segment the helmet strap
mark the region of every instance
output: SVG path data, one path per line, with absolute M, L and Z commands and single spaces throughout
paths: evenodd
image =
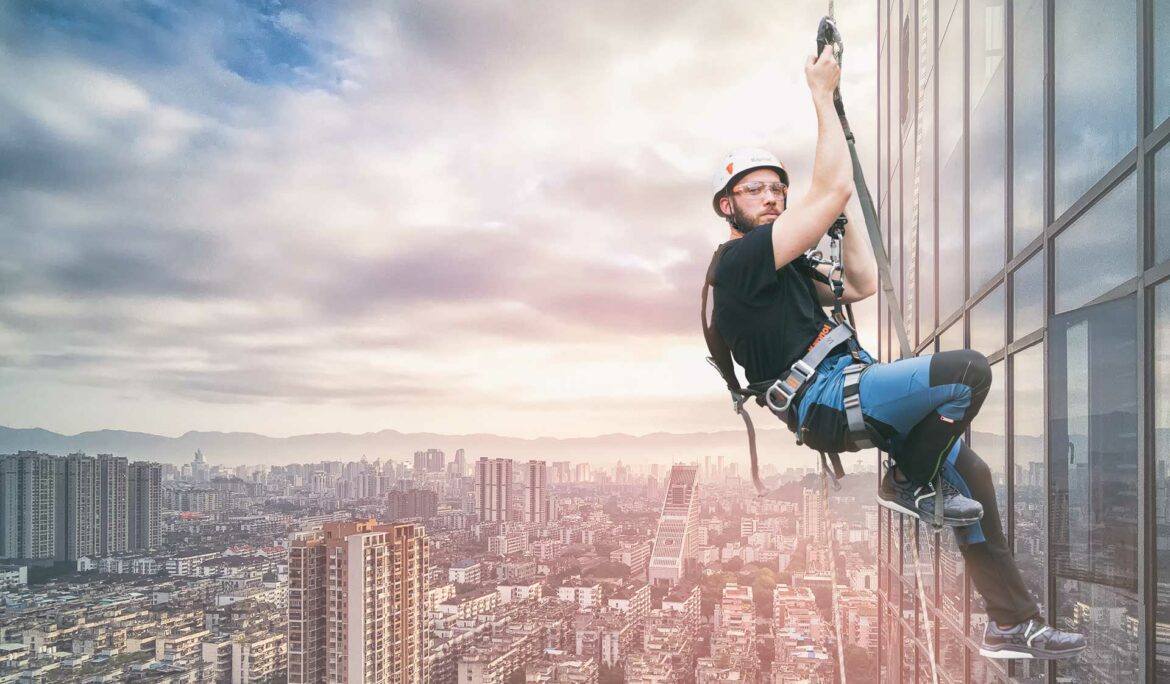
M 734 201 L 729 187 L 725 192 L 725 196 L 729 201 L 729 207 L 731 210 L 729 214 L 725 215 L 725 219 L 729 225 L 731 229 L 746 235 L 753 227 L 742 228 L 735 222 L 735 212 Z

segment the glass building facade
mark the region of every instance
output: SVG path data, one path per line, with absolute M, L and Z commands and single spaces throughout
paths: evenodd
M 911 342 L 919 354 L 970 347 L 989 356 L 994 386 L 967 439 L 991 468 L 1006 532 L 1026 581 L 1051 625 L 1085 633 L 1090 647 L 1079 658 L 1056 663 L 992 661 L 977 655 L 986 615 L 981 597 L 973 591 L 953 535 L 922 528 L 915 562 L 915 521 L 882 509 L 879 517 L 880 681 L 930 683 L 932 659 L 942 682 L 1170 682 L 1170 145 L 1170 0 L 878 0 L 878 174 L 871 181 Z M 886 361 L 898 358 L 898 344 L 883 302 L 878 353 Z

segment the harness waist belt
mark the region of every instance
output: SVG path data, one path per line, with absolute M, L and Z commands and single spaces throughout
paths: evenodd
M 764 393 L 764 399 L 769 409 L 777 416 L 786 420 L 788 411 L 794 398 L 809 380 L 815 376 L 817 367 L 828 355 L 836 347 L 854 336 L 854 331 L 846 322 L 840 322 L 826 334 L 800 359 L 794 364 L 789 371 L 772 383 Z

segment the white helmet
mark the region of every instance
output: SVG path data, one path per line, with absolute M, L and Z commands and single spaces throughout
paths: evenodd
M 780 179 L 785 185 L 789 184 L 788 175 L 782 163 L 768 151 L 758 148 L 746 148 L 736 150 L 728 154 L 713 178 L 713 195 L 712 204 L 716 213 L 722 217 L 727 218 L 721 211 L 719 205 L 719 199 L 724 195 L 732 181 L 752 170 L 763 168 L 771 168 L 779 174 Z

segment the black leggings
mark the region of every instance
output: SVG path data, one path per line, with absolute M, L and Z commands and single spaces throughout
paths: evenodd
M 981 524 L 986 541 L 982 543 L 961 545 L 961 551 L 973 584 L 985 600 L 987 613 L 990 619 L 1005 624 L 1021 622 L 1039 613 L 1037 604 L 1025 585 L 1007 542 L 1001 521 L 991 471 L 985 462 L 963 442 L 954 465 L 958 472 L 970 489 L 973 498 L 982 504 L 984 513 Z

